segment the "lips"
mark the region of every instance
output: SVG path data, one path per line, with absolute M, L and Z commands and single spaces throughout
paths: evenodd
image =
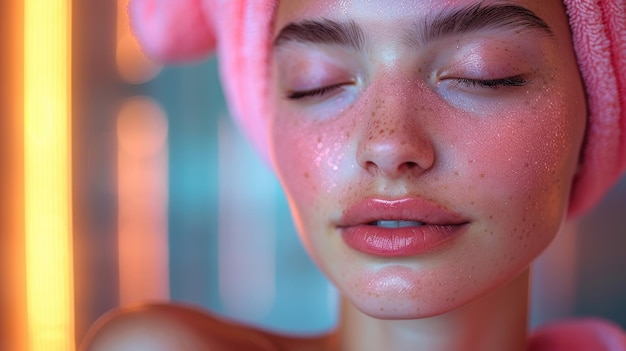
M 469 220 L 461 215 L 433 202 L 419 198 L 404 198 L 399 200 L 366 199 L 347 209 L 341 218 L 338 225 L 343 240 L 350 247 L 358 251 L 368 254 L 386 257 L 398 257 L 424 254 L 438 249 L 463 233 L 468 226 Z

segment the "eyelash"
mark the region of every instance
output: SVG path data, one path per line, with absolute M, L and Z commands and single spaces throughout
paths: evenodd
M 302 98 L 311 97 L 321 96 L 331 91 L 337 89 L 347 84 L 348 83 L 338 83 L 340 84 L 335 84 L 315 89 L 302 91 L 293 91 L 288 93 L 287 98 L 293 100 L 304 99 Z
M 522 76 L 515 76 L 499 79 L 480 79 L 458 78 L 455 79 L 457 83 L 470 88 L 487 88 L 495 90 L 504 87 L 520 87 L 528 84 L 530 81 Z M 288 93 L 287 98 L 291 100 L 297 100 L 312 97 L 322 96 L 331 91 L 340 88 L 347 83 L 341 83 L 310 90 L 300 91 L 293 91 Z
M 488 88 L 496 90 L 496 89 L 504 87 L 519 87 L 527 85 L 529 82 L 529 80 L 520 75 L 521 76 L 516 76 L 499 79 L 479 79 L 457 78 L 455 79 L 458 83 L 470 88 Z

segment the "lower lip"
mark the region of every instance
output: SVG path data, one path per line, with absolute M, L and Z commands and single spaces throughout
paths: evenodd
M 466 223 L 457 225 L 427 225 L 411 227 L 397 228 L 386 228 L 369 225 L 362 225 L 344 228 L 342 230 L 342 237 L 345 243 L 350 247 L 358 251 L 376 256 L 391 257 L 398 257 L 418 255 L 435 251 L 441 248 L 455 238 L 461 235 L 467 227 Z

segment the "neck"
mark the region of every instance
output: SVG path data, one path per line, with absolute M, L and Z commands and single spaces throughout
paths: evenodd
M 340 329 L 340 347 L 342 351 L 370 350 L 413 351 L 427 350 L 432 351 L 447 351 L 451 350 L 464 351 L 492 351 L 499 350 L 522 351 L 526 349 L 529 272 L 527 270 L 512 281 L 490 293 L 456 310 L 437 316 L 413 320 L 380 320 L 364 314 L 347 301 L 343 301 Z

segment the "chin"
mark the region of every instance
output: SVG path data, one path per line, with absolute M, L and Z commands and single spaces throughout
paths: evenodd
M 527 271 L 529 258 L 525 257 L 516 262 L 511 262 L 502 270 L 485 269 L 462 272 L 458 267 L 448 267 L 436 269 L 417 268 L 413 265 L 392 264 L 375 267 L 367 265 L 369 269 L 361 267 L 330 276 L 345 278 L 340 280 L 333 279 L 345 298 L 359 311 L 373 318 L 391 320 L 421 319 L 444 315 L 480 301 L 487 302 L 498 298 L 500 292 L 507 294 L 513 289 L 521 288 L 514 283 L 518 277 L 523 278 L 522 273 Z
M 390 320 L 404 320 L 428 318 L 444 314 L 459 308 L 462 304 L 454 303 L 457 301 L 443 301 L 437 304 L 406 299 L 393 299 L 378 297 L 360 298 L 352 301 L 355 307 L 364 314 L 377 319 Z
M 358 310 L 367 315 L 379 319 L 417 319 L 431 317 L 444 314 L 460 307 L 469 302 L 480 293 L 451 281 L 443 279 L 434 272 L 416 272 L 411 266 L 391 265 L 386 267 L 358 273 L 354 272 L 348 275 L 350 279 L 338 282 L 340 291 Z

